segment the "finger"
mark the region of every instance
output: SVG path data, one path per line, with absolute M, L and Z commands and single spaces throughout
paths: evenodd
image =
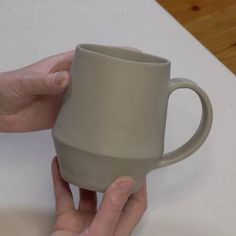
M 65 52 L 51 56 L 44 59 L 41 61 L 45 60 L 56 61 L 67 60 L 72 61 L 74 57 L 75 51 L 76 50 L 72 50 Z
M 74 206 L 72 194 L 68 183 L 62 179 L 59 168 L 58 163 L 56 158 L 54 158 L 52 164 L 52 173 L 54 189 L 56 204 L 56 214 L 58 215 L 62 214 L 66 212 L 74 209 Z
M 96 192 L 83 189 L 80 189 L 80 195 L 79 210 L 96 211 L 97 207 L 97 199 Z
M 122 213 L 121 217 L 117 226 L 115 236 L 123 236 L 130 235 L 140 220 L 144 213 L 147 207 L 147 195 L 146 184 L 144 184 L 139 191 L 130 197 Z
M 74 58 L 75 50 L 73 50 L 53 56 L 46 59 L 46 63 L 51 66 L 50 72 L 63 71 L 68 71 L 70 70 L 73 58 Z M 48 62 L 52 61 L 51 62 L 51 63 Z
M 62 72 L 57 72 L 44 75 L 36 76 L 24 76 L 17 80 L 16 83 L 18 83 L 19 87 L 18 89 L 21 94 L 28 95 L 56 95 L 62 93 L 68 85 L 70 80 L 70 77 L 69 72 L 65 71 L 60 71 Z
M 47 57 L 35 63 L 28 65 L 20 69 L 28 69 L 31 71 L 33 71 L 39 73 L 46 73 L 60 71 L 69 71 L 73 58 L 74 58 L 75 50 L 71 50 L 71 51 L 64 52 L 62 53 Z M 60 66 L 57 65 L 59 64 Z
M 115 229 L 120 217 L 122 210 L 130 195 L 134 184 L 134 181 L 129 177 L 122 177 L 118 179 L 117 179 L 107 190 L 104 195 L 102 203 L 96 215 L 92 224 L 91 225 L 90 229 L 89 229 L 92 235 L 101 236 L 108 236 L 113 235 Z

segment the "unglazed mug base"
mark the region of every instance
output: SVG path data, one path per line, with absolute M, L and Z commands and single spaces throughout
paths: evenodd
M 121 176 L 129 176 L 135 180 L 135 184 L 133 190 L 135 193 L 144 183 L 147 173 L 151 171 L 152 167 L 156 165 L 157 160 L 152 158 L 148 159 L 129 159 L 119 158 L 94 154 L 71 146 L 60 141 L 55 138 L 54 137 L 54 141 L 58 158 L 61 175 L 63 179 L 72 184 L 81 188 L 88 189 L 92 191 L 103 192 L 107 189 L 114 180 Z

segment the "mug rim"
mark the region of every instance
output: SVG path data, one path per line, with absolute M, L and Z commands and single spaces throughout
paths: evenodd
M 154 55 L 142 52 L 143 51 L 135 51 L 135 49 L 129 48 L 112 46 L 108 45 L 103 45 L 86 43 L 84 44 L 80 44 L 76 46 L 77 50 L 81 50 L 88 53 L 93 54 L 107 58 L 115 60 L 120 61 L 137 64 L 155 65 L 164 66 L 169 65 L 172 63 L 167 59 Z M 117 56 L 116 57 L 115 52 L 123 52 L 124 54 L 123 56 Z M 126 59 L 125 57 L 125 52 L 126 54 Z M 139 60 L 137 59 L 139 56 Z M 108 52 L 109 50 L 109 53 L 105 53 Z

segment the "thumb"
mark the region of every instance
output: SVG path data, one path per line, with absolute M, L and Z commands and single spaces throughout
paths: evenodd
M 35 77 L 31 76 L 26 76 L 22 77 L 18 80 L 19 84 L 19 88 L 21 93 L 27 95 L 56 95 L 62 93 L 68 85 L 70 80 L 70 76 L 68 71 L 60 71 L 62 72 L 57 72 Z
M 104 195 L 104 197 L 101 205 L 95 217 L 93 222 L 88 230 L 92 234 L 90 235 L 103 236 L 109 236 L 114 234 L 114 231 L 121 215 L 123 208 L 125 205 L 132 191 L 134 184 L 134 180 L 127 176 L 128 177 L 121 177 L 116 180 L 107 190 Z

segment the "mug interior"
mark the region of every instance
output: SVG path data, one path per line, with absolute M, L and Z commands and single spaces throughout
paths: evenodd
M 131 49 L 116 47 L 106 46 L 91 44 L 83 44 L 78 46 L 81 49 L 88 51 L 108 57 L 133 62 L 145 63 L 160 64 L 169 64 L 169 61 L 163 58 L 148 54 L 137 51 L 134 51 Z

